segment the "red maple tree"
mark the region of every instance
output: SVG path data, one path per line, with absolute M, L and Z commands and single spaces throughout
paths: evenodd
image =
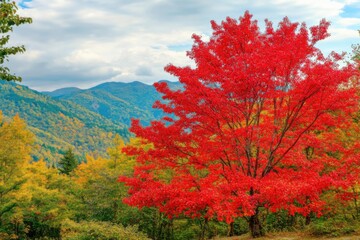
M 155 107 L 162 109 L 171 116 L 151 123 L 148 127 L 142 127 L 137 119 L 132 122 L 131 131 L 146 143 L 151 143 L 152 147 L 148 149 L 129 147 L 125 152 L 136 157 L 138 164 L 132 177 L 119 177 L 129 188 L 130 195 L 124 202 L 137 207 L 155 207 L 170 217 L 185 215 L 191 217 L 215 218 L 232 223 L 236 217 L 246 217 L 253 237 L 263 235 L 262 227 L 258 217 L 260 207 L 274 212 L 282 209 L 292 214 L 299 213 L 306 216 L 312 213 L 320 214 L 325 203 L 319 197 L 323 191 L 332 187 L 347 187 L 349 183 L 344 170 L 357 164 L 358 158 L 338 157 L 330 153 L 345 150 L 334 145 L 332 131 L 341 123 L 343 127 L 351 119 L 349 115 L 357 106 L 357 99 L 351 87 L 342 87 L 356 71 L 353 65 L 340 63 L 344 56 L 333 53 L 326 58 L 314 44 L 330 35 L 327 31 L 329 23 L 323 19 L 319 25 L 307 28 L 305 24 L 293 23 L 284 17 L 276 30 L 270 21 L 266 20 L 266 29 L 262 32 L 250 13 L 246 12 L 239 20 L 228 18 L 220 24 L 211 21 L 213 33 L 209 41 L 205 42 L 197 35 L 193 35 L 194 45 L 187 55 L 196 62 L 196 68 L 168 65 L 164 70 L 176 76 L 183 85 L 183 90 L 172 91 L 165 82 L 154 84 L 165 101 L 155 103 Z

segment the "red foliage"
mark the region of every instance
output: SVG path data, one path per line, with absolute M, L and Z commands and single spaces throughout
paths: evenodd
M 285 17 L 276 30 L 270 21 L 266 21 L 266 28 L 263 33 L 247 11 L 239 20 L 228 18 L 220 24 L 211 21 L 213 35 L 207 43 L 199 36 L 193 35 L 194 45 L 187 55 L 196 62 L 196 68 L 168 65 L 165 70 L 177 77 L 184 86 L 183 90 L 171 91 L 165 83 L 156 83 L 156 89 L 163 94 L 164 102 L 158 102 L 154 105 L 175 117 L 152 122 L 150 127 L 141 127 L 138 121 L 133 121 L 131 131 L 154 146 L 149 149 L 127 149 L 128 153 L 136 156 L 139 164 L 133 177 L 119 177 L 130 189 L 130 195 L 124 202 L 139 207 L 150 206 L 158 208 L 170 217 L 184 214 L 191 217 L 205 216 L 210 218 L 214 217 L 231 222 L 235 216 L 252 216 L 260 205 L 272 211 L 287 209 L 290 214 L 299 213 L 307 216 L 311 211 L 320 214 L 323 204 L 319 196 L 323 191 L 332 187 L 345 187 L 350 183 L 348 168 L 355 160 L 350 157 L 338 158 L 329 153 L 346 151 L 340 146 L 336 146 L 333 141 L 333 129 L 351 119 L 347 116 L 357 108 L 357 100 L 353 89 L 339 87 L 356 74 L 354 66 L 341 64 L 342 56 L 334 53 L 326 58 L 314 44 L 330 35 L 327 31 L 329 23 L 324 20 L 308 30 L 305 24 L 292 23 Z

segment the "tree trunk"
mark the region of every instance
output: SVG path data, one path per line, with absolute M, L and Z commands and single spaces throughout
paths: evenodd
M 253 238 L 257 238 L 263 236 L 264 236 L 264 232 L 260 221 L 259 218 L 258 213 L 259 213 L 257 208 L 256 211 L 254 215 L 250 217 L 249 222 L 249 226 L 251 234 Z
M 305 221 L 305 225 L 309 225 L 311 222 L 311 213 L 310 213 L 306 216 Z
M 205 217 L 204 220 L 203 224 L 201 218 L 200 221 L 200 234 L 199 239 L 202 240 L 206 239 L 205 237 L 206 231 L 208 227 L 208 218 Z
M 228 235 L 229 237 L 234 236 L 234 222 L 231 222 L 229 225 Z
M 352 188 L 354 195 L 354 199 L 353 197 L 355 207 L 356 218 L 354 218 L 355 220 L 358 216 L 359 218 L 359 213 L 360 213 L 357 200 L 357 196 L 360 196 L 360 194 L 356 191 L 355 187 L 352 187 Z

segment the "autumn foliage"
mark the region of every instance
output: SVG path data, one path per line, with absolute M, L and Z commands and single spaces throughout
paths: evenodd
M 132 177 L 119 177 L 130 189 L 126 203 L 139 207 L 156 207 L 170 218 L 183 215 L 195 218 L 226 220 L 230 224 L 236 217 L 247 217 L 254 238 L 262 234 L 261 225 L 258 218 L 259 208 L 266 208 L 273 212 L 284 209 L 291 215 L 299 213 L 307 217 L 311 212 L 320 215 L 325 203 L 319 198 L 323 191 L 334 188 L 346 189 L 357 180 L 359 157 L 354 154 L 351 147 L 334 143 L 336 129 L 348 127 L 351 120 L 350 114 L 356 110 L 358 104 L 354 89 L 345 86 L 349 78 L 357 74 L 354 66 L 342 62 L 343 56 L 335 52 L 325 57 L 315 44 L 329 36 L 328 32 L 329 22 L 322 20 L 319 25 L 308 28 L 305 24 L 293 23 L 287 18 L 283 19 L 276 29 L 268 20 L 263 32 L 247 11 L 239 20 L 228 18 L 220 24 L 211 21 L 213 33 L 209 41 L 203 41 L 199 35 L 193 35 L 194 45 L 187 55 L 196 63 L 194 68 L 169 65 L 164 69 L 178 78 L 183 85 L 183 90 L 172 91 L 165 83 L 156 83 L 156 89 L 163 94 L 164 102 L 155 102 L 155 107 L 163 109 L 169 116 L 146 127 L 141 126 L 138 120 L 133 121 L 131 131 L 148 144 L 153 144 L 150 149 L 131 147 L 126 148 L 127 154 L 136 156 L 138 165 Z

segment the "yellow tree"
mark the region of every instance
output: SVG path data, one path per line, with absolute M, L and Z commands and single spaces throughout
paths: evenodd
M 24 231 L 18 233 L 18 235 L 26 233 L 27 237 L 32 239 L 45 237 L 58 238 L 60 233 L 60 227 L 63 221 L 68 218 L 71 218 L 72 214 L 69 207 L 75 201 L 72 194 L 68 193 L 72 191 L 73 183 L 66 175 L 58 174 L 58 170 L 54 168 L 49 168 L 43 160 L 26 164 L 24 176 L 27 180 L 18 192 L 16 197 L 19 204 L 17 218 L 11 222 L 23 228 L 18 229 Z
M 122 150 L 125 146 L 124 141 L 117 135 L 114 140 L 114 147 L 108 149 L 109 159 L 98 157 L 98 158 L 88 155 L 85 162 L 81 163 L 74 171 L 74 181 L 78 184 L 79 188 L 78 194 L 83 201 L 83 219 L 94 219 L 102 221 L 121 222 L 126 221 L 124 215 L 124 211 L 135 211 L 126 206 L 122 202 L 122 200 L 125 196 L 127 191 L 123 185 L 117 182 L 118 176 L 131 174 L 135 163 L 134 159 L 125 155 Z M 136 143 L 136 140 L 131 140 L 130 144 Z
M 32 143 L 34 138 L 32 133 L 28 130 L 27 130 L 25 122 L 16 115 L 11 121 L 7 122 L 3 120 L 2 114 L 0 111 L 0 186 L 0 231 L 5 225 L 5 221 L 12 213 L 17 204 L 15 196 L 21 186 L 25 182 L 24 173 L 24 165 L 29 162 Z

